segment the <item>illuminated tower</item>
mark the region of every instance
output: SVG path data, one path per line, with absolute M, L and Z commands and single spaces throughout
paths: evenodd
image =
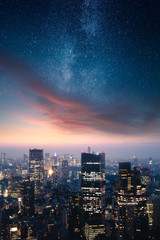
M 58 184 L 58 173 L 57 166 L 52 166 L 52 172 L 51 179 L 52 189 L 53 189 L 57 188 Z
M 85 236 L 87 240 L 91 240 L 95 238 L 97 236 L 105 233 L 103 222 L 103 217 L 105 206 L 105 153 L 96 154 L 92 153 L 82 153 L 81 158 L 81 173 L 82 171 L 81 180 L 82 204 L 83 208 L 85 224 Z
M 43 190 L 43 186 L 44 170 L 43 150 L 39 149 L 30 149 L 29 152 L 29 173 L 30 181 L 34 181 L 34 188 L 35 198 L 37 198 L 41 193 L 42 195 Z
M 142 219 L 146 221 L 147 220 L 146 215 L 146 187 L 141 184 L 140 173 L 140 172 L 135 166 L 133 170 L 131 170 L 131 163 L 129 162 L 120 162 L 119 165 L 119 178 L 115 181 L 114 194 L 114 218 L 117 234 L 118 239 L 133 239 L 137 231 L 141 231 L 141 235 L 143 231 L 143 229 L 140 230 L 141 223 Z

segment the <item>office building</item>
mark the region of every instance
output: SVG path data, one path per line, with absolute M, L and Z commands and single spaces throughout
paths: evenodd
M 123 239 L 128 238 L 126 239 L 134 238 L 135 234 L 139 230 L 140 225 L 140 220 L 144 218 L 146 219 L 145 217 L 147 213 L 146 194 L 146 188 L 145 186 L 141 184 L 140 173 L 140 172 L 135 166 L 133 170 L 131 170 L 131 163 L 129 162 L 120 162 L 119 165 L 119 178 L 115 181 L 114 194 L 115 192 L 114 203 L 114 219 L 116 227 L 117 232 L 117 236 L 119 239 Z M 136 226 L 138 227 L 137 231 L 135 230 Z M 135 224 L 137 221 L 137 225 Z
M 82 153 L 81 156 L 81 182 L 82 202 L 84 219 L 85 223 L 84 232 L 86 239 L 90 240 L 95 238 L 97 236 L 105 233 L 105 230 L 103 222 L 104 218 L 105 202 L 105 153 L 96 154 L 92 153 Z
M 52 172 L 51 179 L 51 183 L 52 189 L 57 188 L 58 184 L 58 173 L 57 166 L 52 166 Z
M 85 230 L 84 228 L 85 234 L 85 236 L 87 240 L 103 239 L 105 239 L 105 231 L 104 224 L 90 224 L 86 223 L 85 226 Z
M 52 158 L 53 164 L 55 166 L 59 165 L 58 162 L 58 158 L 56 152 Z
M 78 193 L 72 193 L 69 197 L 69 232 L 70 238 L 77 238 L 77 239 L 81 236 L 82 232 L 83 223 L 82 210 L 82 196 Z
M 147 186 L 149 186 L 151 184 L 150 171 L 151 171 L 150 168 L 147 168 L 143 167 L 140 169 L 141 177 L 141 183 Z
M 46 168 L 48 168 L 46 169 L 51 168 L 52 164 L 51 163 L 51 158 L 49 153 L 45 153 L 45 165 L 44 163 L 45 167 Z
M 9 178 L 8 179 L 8 195 L 14 198 L 19 198 L 21 196 L 21 192 L 20 190 L 21 186 L 22 178 L 21 176 L 13 176 Z
M 153 200 L 153 227 L 155 234 L 156 238 L 154 239 L 160 239 L 160 198 L 159 196 L 155 196 L 155 198 Z
M 41 194 L 43 193 L 43 189 L 44 171 L 44 163 L 43 154 L 43 150 L 39 149 L 30 149 L 29 152 L 29 173 L 30 181 L 34 181 L 34 190 L 35 198 L 36 198 Z
M 28 217 L 32 217 L 34 214 L 34 182 L 29 180 L 22 182 L 21 190 L 21 194 L 23 203 L 23 208 L 22 206 L 23 211 L 21 212 L 23 212 L 23 216 Z M 21 201 L 21 199 L 18 200 Z

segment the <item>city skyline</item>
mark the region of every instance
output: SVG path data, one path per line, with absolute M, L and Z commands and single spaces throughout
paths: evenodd
M 0 7 L 1 25 L 0 46 L 0 151 L 12 154 L 17 148 L 17 154 L 27 153 L 26 149 L 34 147 L 47 149 L 46 151 L 72 152 L 78 153 L 90 146 L 98 152 L 105 151 L 108 157 L 123 157 L 128 158 L 134 155 L 141 157 L 159 157 L 160 116 L 159 106 L 160 96 L 159 92 L 160 86 L 159 78 L 160 48 L 159 44 L 160 36 L 160 21 L 159 17 L 160 3 L 148 1 L 126 1 L 125 5 L 118 1 L 93 0 L 67 1 L 39 1 L 34 0 L 25 2 L 18 0 L 9 2 L 2 0 Z
M 131 144 L 126 143 L 125 145 L 121 144 L 110 144 L 102 145 L 104 144 L 91 145 L 91 151 L 96 153 L 99 152 L 103 152 L 103 150 L 106 154 L 106 159 L 125 160 L 128 160 L 133 158 L 133 156 L 137 156 L 138 159 L 149 159 L 149 157 L 151 157 L 155 159 L 160 159 L 159 156 L 159 144 L 154 144 L 156 143 L 149 144 L 147 150 L 146 148 L 146 144 L 141 144 L 134 146 L 131 142 Z M 5 152 L 7 157 L 8 158 L 10 158 L 21 159 L 25 153 L 28 155 L 28 149 L 31 148 L 36 148 L 43 149 L 45 154 L 46 153 L 50 153 L 52 155 L 56 154 L 60 155 L 65 154 L 76 154 L 77 157 L 80 158 L 81 152 L 87 152 L 88 145 L 84 144 L 77 146 L 70 145 L 60 146 L 51 146 L 37 145 L 31 146 L 29 145 L 25 147 L 14 146 L 4 147 L 0 147 L 1 153 Z
M 159 239 L 160 234 L 159 229 L 159 215 L 160 201 L 159 190 L 160 186 L 159 169 L 160 163 L 151 158 L 140 160 L 136 156 L 130 161 L 115 161 L 111 159 L 105 163 L 105 152 L 98 153 L 94 152 L 89 146 L 87 152 L 81 152 L 81 161 L 75 155 L 63 154 L 62 156 L 56 155 L 53 156 L 48 153 L 43 154 L 43 149 L 29 149 L 29 157 L 25 153 L 22 160 L 16 162 L 12 159 L 8 159 L 4 152 L 1 154 L 0 177 L 1 218 L 0 231 L 0 237 L 4 240 L 28 239 L 47 240 L 55 239 L 66 240 L 73 239 L 77 240 L 114 239 Z

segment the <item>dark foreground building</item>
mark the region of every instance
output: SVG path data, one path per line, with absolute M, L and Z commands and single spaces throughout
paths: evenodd
M 30 149 L 29 152 L 29 176 L 31 181 L 34 181 L 34 190 L 35 198 L 37 198 L 43 193 L 43 189 L 44 171 L 44 167 L 43 150 L 41 149 Z
M 92 240 L 96 238 L 97 236 L 106 234 L 105 233 L 104 221 L 105 199 L 105 153 L 96 154 L 92 153 L 82 153 L 81 158 L 81 187 L 82 197 L 83 215 L 85 224 L 84 229 L 84 234 L 87 240 Z

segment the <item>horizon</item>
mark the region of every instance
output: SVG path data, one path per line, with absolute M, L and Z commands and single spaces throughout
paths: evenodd
M 138 159 L 147 159 L 150 157 L 152 157 L 154 161 L 154 159 L 160 159 L 159 150 L 159 143 L 156 143 L 152 142 L 154 143 L 139 143 L 138 145 L 134 145 L 130 143 L 120 144 L 122 143 L 116 144 L 103 144 L 91 145 L 83 144 L 77 145 L 71 146 L 73 145 L 67 145 L 63 146 L 61 145 L 57 146 L 53 145 L 52 146 L 38 145 L 19 146 L 5 147 L 0 147 L 0 153 L 6 153 L 7 157 L 10 158 L 23 158 L 23 154 L 25 154 L 29 155 L 29 149 L 43 149 L 43 153 L 50 153 L 52 157 L 56 151 L 57 155 L 67 154 L 75 154 L 79 159 L 81 156 L 81 152 L 87 152 L 88 146 L 92 147 L 91 148 L 91 152 L 93 151 L 98 153 L 105 152 L 105 155 L 106 159 L 116 159 L 116 160 L 120 159 L 129 160 L 134 156 L 136 155 Z

